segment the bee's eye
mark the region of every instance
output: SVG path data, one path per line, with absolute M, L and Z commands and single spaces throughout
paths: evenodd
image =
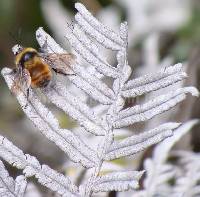
M 33 57 L 33 53 L 26 53 L 23 58 L 23 60 L 24 62 L 28 61 Z

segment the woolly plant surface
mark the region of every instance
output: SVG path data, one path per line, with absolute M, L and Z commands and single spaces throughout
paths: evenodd
M 134 79 L 130 78 L 132 70 L 128 63 L 127 57 L 128 39 L 128 27 L 126 21 L 120 25 L 119 31 L 115 32 L 100 22 L 80 3 L 76 3 L 75 6 L 78 12 L 75 16 L 75 21 L 69 32 L 66 36 L 77 58 L 72 67 L 75 74 L 66 76 L 68 80 L 86 94 L 90 99 L 94 100 L 99 107 L 104 109 L 104 113 L 100 113 L 81 99 L 70 91 L 62 82 L 56 81 L 50 86 L 40 89 L 51 103 L 55 105 L 75 120 L 81 128 L 88 132 L 96 138 L 101 137 L 100 143 L 96 144 L 96 148 L 92 147 L 81 138 L 74 132 L 70 130 L 60 128 L 58 121 L 48 107 L 43 104 L 34 90 L 30 90 L 29 100 L 23 91 L 17 97 L 18 102 L 26 115 L 43 135 L 58 146 L 72 161 L 78 163 L 88 170 L 90 170 L 90 177 L 82 182 L 80 185 L 75 185 L 67 175 L 64 175 L 39 162 L 35 157 L 24 153 L 7 139 L 2 136 L 0 138 L 0 157 L 7 162 L 16 167 L 23 170 L 24 177 L 35 176 L 39 183 L 59 194 L 68 197 L 91 196 L 95 193 L 100 192 L 135 190 L 139 187 L 138 181 L 144 173 L 144 171 L 125 170 L 121 171 L 113 171 L 102 174 L 101 171 L 103 163 L 127 156 L 133 155 L 173 135 L 173 130 L 179 127 L 180 123 L 172 122 L 162 124 L 148 131 L 119 140 L 115 139 L 115 132 L 121 128 L 130 126 L 136 123 L 146 121 L 172 108 L 185 99 L 188 93 L 198 97 L 198 92 L 196 88 L 192 87 L 186 87 L 177 89 L 151 99 L 144 103 L 127 107 L 125 105 L 126 99 L 135 98 L 174 84 L 186 77 L 181 64 L 167 67 L 155 73 L 151 73 Z M 65 53 L 66 51 L 57 44 L 52 37 L 45 32 L 42 27 L 36 31 L 36 38 L 40 46 L 47 53 Z M 111 50 L 116 52 L 116 65 L 110 65 L 101 52 L 101 47 Z M 23 187 L 21 192 L 15 192 L 14 188 L 14 179 L 10 178 L 4 184 L 5 188 L 9 187 L 13 190 L 5 190 L 7 196 L 23 196 Z M 3 68 L 2 73 L 9 88 L 12 86 L 14 77 L 10 68 Z M 87 69 L 83 66 L 83 62 L 87 62 L 88 65 L 94 69 Z M 102 78 L 109 78 L 111 82 L 109 86 Z M 1 164 L 3 177 L 8 176 Z M 17 50 L 15 46 L 13 50 Z

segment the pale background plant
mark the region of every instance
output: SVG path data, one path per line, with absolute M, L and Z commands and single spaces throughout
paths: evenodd
M 145 171 L 120 170 L 108 171 L 101 166 L 106 162 L 127 156 L 133 155 L 156 143 L 160 142 L 167 137 L 173 135 L 173 130 L 180 126 L 180 123 L 171 122 L 162 124 L 150 130 L 136 135 L 124 137 L 125 138 L 120 140 L 115 138 L 115 132 L 122 127 L 126 127 L 135 123 L 147 121 L 155 116 L 168 110 L 185 99 L 187 93 L 191 93 L 194 96 L 198 96 L 198 91 L 193 87 L 186 87 L 177 89 L 155 97 L 150 99 L 146 102 L 133 106 L 126 107 L 125 104 L 127 98 L 134 98 L 171 85 L 187 77 L 182 69 L 182 65 L 178 64 L 164 68 L 157 72 L 139 77 L 131 80 L 129 79 L 132 72 L 127 60 L 128 38 L 128 27 L 126 22 L 122 23 L 118 32 L 112 31 L 109 27 L 105 26 L 92 16 L 90 12 L 82 4 L 78 3 L 74 5 L 79 12 L 75 15 L 75 22 L 70 26 L 68 26 L 69 31 L 66 36 L 74 52 L 77 57 L 76 62 L 72 65 L 75 75 L 68 76 L 69 81 L 84 92 L 95 101 L 95 107 L 99 106 L 97 111 L 70 91 L 61 81 L 57 80 L 50 86 L 41 90 L 51 103 L 55 105 L 78 122 L 81 127 L 76 129 L 77 133 L 73 132 L 68 129 L 64 129 L 60 128 L 58 121 L 46 106 L 42 104 L 35 91 L 30 91 L 30 100 L 27 101 L 26 95 L 23 92 L 17 96 L 18 101 L 25 113 L 43 135 L 53 142 L 63 151 L 64 151 L 73 162 L 77 162 L 89 171 L 89 178 L 82 179 L 77 186 L 68 175 L 62 175 L 46 165 L 41 165 L 36 158 L 28 154 L 24 154 L 21 150 L 11 143 L 8 139 L 1 137 L 1 148 L 0 155 L 4 160 L 18 168 L 23 170 L 25 177 L 35 176 L 39 183 L 63 196 L 90 196 L 97 192 L 124 191 L 131 189 L 136 189 L 140 186 L 138 182 Z M 41 27 L 36 32 L 36 38 L 43 51 L 47 53 L 65 53 L 65 50 L 60 47 Z M 110 65 L 101 53 L 100 46 L 116 52 L 117 66 Z M 91 148 L 93 137 L 85 143 L 84 138 L 80 138 L 78 135 L 79 128 L 82 132 L 88 132 L 100 139 L 99 143 L 94 144 Z M 10 89 L 13 82 L 13 77 L 8 68 L 3 68 L 2 73 Z M 88 67 L 92 66 L 96 69 L 89 69 L 81 66 L 82 61 L 87 61 Z M 18 194 L 13 194 L 16 189 L 9 193 L 9 195 L 19 196 L 24 194 L 24 190 Z M 111 79 L 108 85 L 102 77 Z M 22 182 L 21 187 L 26 188 L 26 182 Z M 7 173 L 3 165 L 2 165 L 2 173 Z M 7 195 L 8 191 L 4 190 L 1 195 Z M 18 49 L 16 45 L 12 51 L 14 52 Z M 102 112 L 98 113 L 100 108 L 104 108 Z M 6 188 L 9 183 L 4 183 Z

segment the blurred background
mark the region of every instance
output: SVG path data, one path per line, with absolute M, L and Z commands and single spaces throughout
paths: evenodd
M 195 85 L 200 91 L 200 0 L 134 0 L 80 0 L 99 20 L 113 29 L 118 30 L 120 22 L 127 20 L 129 27 L 129 63 L 133 68 L 133 75 L 136 77 L 147 73 L 156 71 L 160 68 L 180 62 L 184 63 L 185 69 L 190 77 L 182 83 L 177 84 L 177 88 L 184 85 Z M 12 46 L 17 43 L 26 46 L 38 47 L 35 37 L 35 32 L 37 28 L 42 26 L 56 41 L 68 50 L 70 50 L 70 46 L 64 37 L 66 29 L 70 22 L 73 22 L 73 17 L 76 12 L 73 4 L 77 1 L 71 0 L 0 0 L 0 68 L 7 67 L 14 68 L 14 57 L 11 50 Z M 0 135 L 5 136 L 25 152 L 36 156 L 41 162 L 49 165 L 55 169 L 63 171 L 63 164 L 67 160 L 59 149 L 39 134 L 30 121 L 26 120 L 26 118 L 15 99 L 11 94 L 6 85 L 2 77 L 0 75 Z M 170 120 L 181 121 L 186 121 L 190 119 L 200 117 L 200 104 L 199 99 L 194 99 L 190 97 L 172 112 L 167 113 L 163 116 L 154 119 L 141 128 L 146 129 L 152 127 L 157 123 Z M 200 151 L 200 142 L 199 127 L 197 126 L 190 135 L 187 136 L 183 147 L 179 145 L 180 148 L 190 148 L 195 151 Z M 55 113 L 62 127 L 75 128 L 76 124 L 61 112 L 54 109 Z M 11 168 L 11 174 L 16 175 L 18 172 Z M 107 55 L 111 62 L 115 63 L 111 56 Z M 42 196 L 51 196 L 45 191 Z M 73 174 L 73 168 L 68 168 L 69 172 Z

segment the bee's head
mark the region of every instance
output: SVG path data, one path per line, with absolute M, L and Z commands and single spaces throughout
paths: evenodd
M 15 49 L 13 49 L 13 53 L 14 53 L 16 57 L 15 58 L 15 64 L 18 66 L 26 67 L 25 64 L 33 60 L 35 56 L 39 56 L 38 55 L 37 49 L 36 51 L 35 49 L 30 47 L 24 48 L 15 45 Z

